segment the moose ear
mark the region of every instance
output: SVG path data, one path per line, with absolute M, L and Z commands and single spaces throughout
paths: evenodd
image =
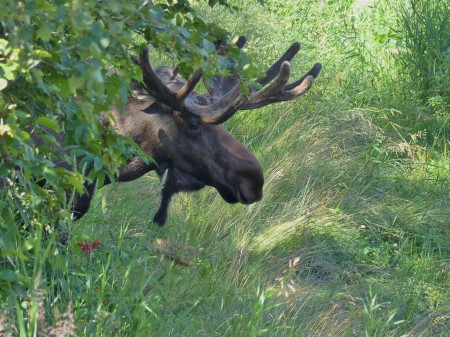
M 157 102 L 152 102 L 150 105 L 140 111 L 142 111 L 148 114 L 164 114 L 171 113 L 173 109 L 164 104 Z

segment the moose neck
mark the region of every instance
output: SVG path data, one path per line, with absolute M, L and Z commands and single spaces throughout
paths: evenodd
M 170 115 L 165 116 L 158 113 L 148 113 L 152 105 L 153 101 L 149 99 L 138 99 L 130 96 L 126 108 L 126 112 L 121 112 L 118 107 L 113 107 L 110 111 L 114 118 L 114 126 L 118 133 L 132 138 L 139 146 L 142 151 L 152 159 L 147 163 L 138 157 L 135 157 L 120 169 L 119 181 L 130 181 L 138 178 L 152 170 L 156 170 L 162 165 L 164 166 L 168 161 L 166 153 L 162 148 L 158 133 L 160 129 L 170 123 Z

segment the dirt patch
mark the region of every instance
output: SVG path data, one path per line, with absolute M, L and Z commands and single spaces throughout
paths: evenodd
M 201 252 L 203 248 L 191 246 L 179 243 L 175 241 L 171 240 L 160 239 L 156 239 L 155 242 L 151 243 L 148 247 L 149 250 L 155 252 L 159 255 L 166 257 L 172 260 L 176 263 L 185 266 L 190 266 Z

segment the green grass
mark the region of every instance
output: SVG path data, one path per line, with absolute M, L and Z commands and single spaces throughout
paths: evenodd
M 150 221 L 158 207 L 160 184 L 154 173 L 135 181 L 109 186 L 99 190 L 86 217 L 69 227 L 69 251 L 57 244 L 35 258 L 42 266 L 29 271 L 32 293 L 19 296 L 13 306 L 2 304 L 3 330 L 12 334 L 19 329 L 33 335 L 31 327 L 42 333 L 57 329 L 60 336 L 75 328 L 60 326 L 74 324 L 78 336 L 450 336 L 450 171 L 447 148 L 449 142 L 445 118 L 428 118 L 424 125 L 417 116 L 438 116 L 409 83 L 393 39 L 404 39 L 393 3 L 386 1 L 303 1 L 298 5 L 293 2 L 272 0 L 264 7 L 243 3 L 244 11 L 238 14 L 204 10 L 204 14 L 239 34 L 248 35 L 250 53 L 267 66 L 295 40 L 302 41 L 303 48 L 295 63 L 293 76 L 299 76 L 315 62 L 323 62 L 324 70 L 308 95 L 296 101 L 236 114 L 225 126 L 236 138 L 249 146 L 264 168 L 266 182 L 262 201 L 249 206 L 227 205 L 213 189 L 174 196 L 166 226 L 159 228 Z M 86 257 L 76 245 L 84 240 L 100 240 L 100 247 Z M 441 97 L 439 109 L 448 118 L 448 88 L 435 95 Z M 158 239 L 170 243 L 173 251 L 158 248 Z M 443 130 L 438 137 L 429 137 L 428 130 Z M 29 322 L 33 310 L 46 313 Z

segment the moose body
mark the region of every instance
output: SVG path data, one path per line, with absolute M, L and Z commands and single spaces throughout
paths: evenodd
M 154 162 L 146 163 L 138 157 L 131 159 L 128 164 L 120 169 L 118 181 L 129 181 L 140 177 L 150 171 L 155 170 L 160 177 L 166 176 L 160 207 L 154 218 L 155 223 L 163 225 L 166 220 L 168 207 L 172 195 L 178 192 L 199 190 L 207 185 L 215 188 L 226 202 L 249 204 L 259 201 L 262 197 L 262 192 L 264 181 L 262 168 L 256 159 L 246 147 L 234 138 L 219 125 L 233 115 L 236 111 L 252 109 L 276 102 L 293 99 L 308 91 L 321 69 L 321 65 L 317 64 L 299 80 L 291 84 L 287 84 L 290 74 L 290 61 L 300 49 L 299 43 L 294 43 L 282 57 L 267 70 L 265 77 L 257 80 L 261 90 L 253 89 L 248 97 L 242 96 L 238 79 L 234 76 L 213 78 L 213 86 L 207 86 L 208 94 L 198 94 L 193 90 L 202 76 L 198 71 L 187 81 L 182 80 L 170 67 L 161 67 L 153 70 L 149 63 L 147 47 L 140 55 L 139 64 L 143 72 L 143 84 L 133 83 L 136 90 L 148 94 L 143 96 L 130 96 L 123 113 L 115 106 L 108 113 L 113 117 L 112 122 L 117 132 L 133 139 L 140 147 L 142 151 L 153 158 Z M 75 197 L 73 208 L 75 218 L 79 218 L 87 212 L 93 195 L 96 182 L 85 185 L 87 193 Z M 246 41 L 242 37 L 237 43 L 240 48 Z

